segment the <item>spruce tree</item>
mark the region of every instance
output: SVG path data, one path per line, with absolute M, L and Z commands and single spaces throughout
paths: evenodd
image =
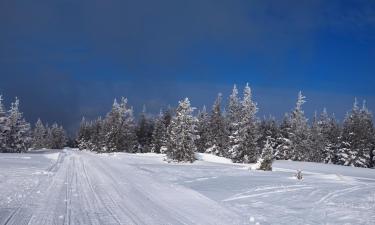
M 307 123 L 307 119 L 304 115 L 304 110 L 303 112 L 302 106 L 305 102 L 306 97 L 302 95 L 302 92 L 299 92 L 297 101 L 295 109 L 292 112 L 290 116 L 291 129 L 289 134 L 292 145 L 291 154 L 292 159 L 298 161 L 308 160 L 310 153 L 311 149 L 309 147 L 311 146 L 310 139 L 310 131 Z
M 186 98 L 178 103 L 179 105 L 176 110 L 176 115 L 172 119 L 170 124 L 168 128 L 168 139 L 166 155 L 171 160 L 179 161 L 192 162 L 196 159 L 194 157 L 194 153 L 196 150 L 195 142 L 196 136 L 196 118 L 192 115 L 193 109 L 188 98 Z
M 7 136 L 10 130 L 10 128 L 8 125 L 8 118 L 6 110 L 3 104 L 2 94 L 1 96 L 0 94 L 0 152 L 6 151 L 7 149 Z
M 47 132 L 45 127 L 40 119 L 39 118 L 35 124 L 35 128 L 33 129 L 32 136 L 32 148 L 37 149 L 45 148 L 46 146 L 46 136 Z
M 280 160 L 287 160 L 292 158 L 292 143 L 290 139 L 291 137 L 291 130 L 292 128 L 289 114 L 285 114 L 283 119 L 279 127 L 280 133 L 276 141 L 277 142 L 276 146 L 275 159 Z
M 222 95 L 219 93 L 212 108 L 212 111 L 210 115 L 209 122 L 209 148 L 205 151 L 219 156 L 227 157 L 228 136 L 228 133 L 226 125 L 225 118 L 223 117 L 221 109 Z
M 371 153 L 374 148 L 374 127 L 371 114 L 364 103 L 361 110 L 358 106 L 357 100 L 355 100 L 351 112 L 347 114 L 343 124 L 343 128 L 341 140 L 341 145 L 338 154 L 338 160 L 340 164 L 348 166 L 365 167 L 372 167 L 371 157 Z
M 136 132 L 137 136 L 138 144 L 138 151 L 143 153 L 144 152 L 150 152 L 151 150 L 151 145 L 152 137 L 154 126 L 152 119 L 147 117 L 146 112 L 146 110 L 145 105 L 141 114 L 140 117 Z
M 165 125 L 164 115 L 161 110 L 157 119 L 156 117 L 154 129 L 152 135 L 151 147 L 151 151 L 157 153 L 164 153 L 165 149 L 166 151 L 167 137 L 167 128 Z
M 26 152 L 31 144 L 31 129 L 30 124 L 26 122 L 21 113 L 19 109 L 19 100 L 17 97 L 13 103 L 12 103 L 9 111 L 9 115 L 6 126 L 9 127 L 9 131 L 6 137 L 7 141 L 6 146 L 6 152 Z
M 259 139 L 258 132 L 258 127 L 256 115 L 258 111 L 257 105 L 253 102 L 252 97 L 252 93 L 250 88 L 248 84 L 247 84 L 244 90 L 244 94 L 243 99 L 241 103 L 242 108 L 241 113 L 241 119 L 238 132 L 239 132 L 238 138 L 239 143 L 238 146 L 231 156 L 234 162 L 255 163 L 257 160 L 259 155 L 257 145 L 258 137 Z
M 209 117 L 205 106 L 203 106 L 202 110 L 198 112 L 197 119 L 197 133 L 198 137 L 196 140 L 196 145 L 198 152 L 204 152 L 209 148 L 210 138 L 210 128 Z
M 51 145 L 50 148 L 53 149 L 61 149 L 64 147 L 65 147 L 67 139 L 66 136 L 65 131 L 62 126 L 60 126 L 56 123 L 54 123 L 51 128 L 49 137 Z
M 240 135 L 239 131 L 241 119 L 242 111 L 242 107 L 240 99 L 238 96 L 238 90 L 235 84 L 232 91 L 232 92 L 229 98 L 228 105 L 227 109 L 228 109 L 226 117 L 227 118 L 228 128 L 229 137 L 228 154 L 230 157 L 236 154 L 240 139 L 239 135 Z
M 267 140 L 262 150 L 261 156 L 259 160 L 258 159 L 259 166 L 259 170 L 270 171 L 272 171 L 272 165 L 274 157 L 273 154 L 273 149 L 272 145 L 271 145 L 269 140 Z

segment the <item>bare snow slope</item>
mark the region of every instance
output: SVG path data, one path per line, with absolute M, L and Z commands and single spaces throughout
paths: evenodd
M 169 164 L 162 161 L 162 156 L 151 154 L 96 154 L 71 150 L 64 150 L 59 155 L 31 154 L 0 154 L 0 224 L 22 225 L 27 224 L 43 225 L 58 224 L 182 224 L 375 224 L 375 170 L 344 167 L 311 163 L 302 163 L 283 161 L 275 162 L 275 172 L 249 171 L 245 165 L 198 161 L 193 164 Z M 296 169 L 303 169 L 304 180 L 298 181 L 293 178 Z M 202 161 L 208 157 L 202 156 Z

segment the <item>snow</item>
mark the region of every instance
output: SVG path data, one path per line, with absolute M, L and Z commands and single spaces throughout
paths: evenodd
M 58 157 L 59 157 L 60 153 L 56 152 L 58 153 L 54 153 L 44 154 L 43 156 L 49 159 L 57 161 Z
M 228 164 L 232 164 L 232 161 L 230 159 L 222 157 L 217 156 L 212 154 L 204 153 L 195 153 L 195 157 L 196 159 L 201 161 L 217 163 Z
M 36 224 L 191 224 L 345 224 L 375 224 L 375 170 L 313 163 L 285 161 L 276 161 L 273 166 L 274 172 L 243 169 L 246 165 L 234 164 L 225 159 L 205 154 L 198 154 L 199 161 L 192 163 L 166 163 L 163 159 L 163 155 L 151 154 L 129 154 L 125 153 L 107 154 L 99 154 L 71 149 L 67 149 L 52 157 L 47 152 L 20 154 L 0 154 L 0 224 Z M 292 179 L 297 169 L 302 169 L 304 180 Z M 31 157 L 27 161 L 23 157 Z

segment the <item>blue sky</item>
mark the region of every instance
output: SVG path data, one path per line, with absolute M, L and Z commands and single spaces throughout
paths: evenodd
M 298 91 L 302 90 L 307 97 L 305 111 L 309 116 L 325 107 L 341 119 L 350 108 L 355 97 L 366 99 L 371 110 L 375 109 L 375 2 L 361 0 L 303 1 L 251 1 L 247 0 L 229 1 L 224 0 L 190 1 L 163 0 L 159 1 L 143 0 L 132 1 L 120 0 L 99 1 L 65 0 L 54 1 L 48 0 L 21 1 L 17 0 L 2 0 L 0 4 L 0 89 L 8 104 L 15 96 L 20 97 L 23 111 L 28 120 L 33 122 L 39 117 L 49 122 L 58 121 L 72 130 L 83 115 L 93 118 L 103 114 L 109 109 L 114 97 L 127 96 L 138 111 L 144 103 L 151 112 L 158 112 L 160 107 L 176 104 L 179 99 L 189 95 L 194 106 L 211 105 L 218 91 L 228 96 L 234 83 L 242 88 L 248 81 L 253 89 L 255 98 L 261 110 L 259 116 L 272 114 L 279 118 L 293 107 Z

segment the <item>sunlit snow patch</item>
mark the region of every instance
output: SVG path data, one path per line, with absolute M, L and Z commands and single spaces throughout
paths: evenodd
M 217 163 L 228 164 L 232 164 L 232 163 L 231 159 L 226 158 L 217 156 L 212 154 L 202 153 L 195 153 L 195 158 L 200 161 L 210 162 Z
M 58 153 L 43 154 L 43 156 L 49 159 L 57 161 L 58 158 L 60 153 L 56 152 Z

